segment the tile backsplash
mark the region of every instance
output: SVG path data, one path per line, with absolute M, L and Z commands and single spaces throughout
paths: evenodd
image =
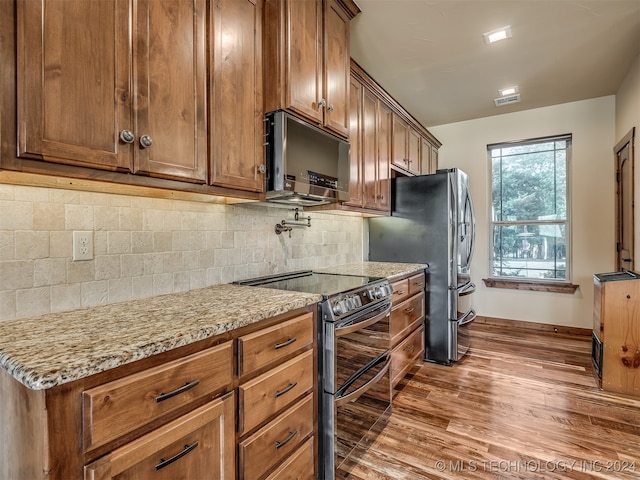
M 274 226 L 282 220 L 294 221 L 294 210 L 246 203 L 229 205 L 47 188 L 0 184 L 0 320 L 27 317 L 46 313 L 64 311 L 204 287 L 246 278 L 296 270 L 318 268 L 360 261 L 363 253 L 363 220 L 359 217 L 316 212 L 301 212 L 301 218 L 311 217 L 311 228 L 300 227 L 276 236 Z M 94 258 L 88 261 L 72 261 L 72 234 L 79 230 L 93 232 Z

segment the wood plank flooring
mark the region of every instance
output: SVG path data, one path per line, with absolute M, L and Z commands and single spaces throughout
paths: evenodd
M 339 472 L 339 478 L 412 480 L 425 479 L 611 479 L 640 478 L 640 399 L 601 391 L 594 377 L 590 356 L 592 339 L 586 336 L 558 334 L 484 324 L 473 324 L 471 350 L 459 363 L 449 367 L 428 363 L 417 366 L 401 383 L 393 403 L 393 412 L 386 428 L 350 472 Z

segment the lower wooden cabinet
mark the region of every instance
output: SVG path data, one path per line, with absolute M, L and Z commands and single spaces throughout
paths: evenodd
M 424 356 L 425 343 L 424 338 L 425 302 L 425 273 L 421 272 L 393 281 L 392 308 L 390 323 L 391 344 L 392 348 L 391 365 L 391 374 L 392 386 L 395 387 L 415 364 Z
M 640 330 L 639 326 L 640 312 L 640 277 L 624 272 L 614 272 L 594 275 L 593 341 L 592 358 L 603 390 L 636 396 L 640 396 Z
M 268 328 L 238 337 L 239 386 L 238 384 L 238 477 L 243 480 L 315 478 L 317 470 L 315 447 L 317 427 L 317 359 L 314 353 L 316 341 L 316 317 L 311 314 L 303 314 Z
M 107 480 L 111 479 L 128 480 L 167 480 L 211 478 L 233 480 L 235 476 L 234 440 L 235 436 L 235 401 L 233 391 L 195 410 L 117 449 L 85 467 L 85 480 Z
M 229 480 L 315 478 L 317 474 L 317 394 L 316 323 L 315 306 L 308 306 L 229 332 L 45 390 L 30 390 L 0 368 L 0 428 L 4 441 L 0 443 L 0 479 L 23 480 L 183 480 L 218 479 Z
M 258 480 L 274 466 L 281 462 L 289 456 L 303 440 L 311 436 L 314 428 L 314 408 L 313 395 L 308 395 L 258 431 L 239 444 L 239 477 L 245 480 Z

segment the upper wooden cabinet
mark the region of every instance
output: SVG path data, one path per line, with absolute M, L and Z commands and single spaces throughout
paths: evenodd
M 122 171 L 199 183 L 206 182 L 207 128 L 205 113 L 206 62 L 206 17 L 205 0 L 137 1 L 129 10 L 129 2 L 120 0 L 86 1 L 20 0 L 17 12 L 18 155 L 66 164 Z
M 428 140 L 422 136 L 421 141 L 421 174 L 430 174 L 435 173 L 438 167 L 438 148 L 434 145 Z
M 264 134 L 262 80 L 262 0 L 217 0 L 211 2 L 210 43 L 210 86 L 211 98 L 210 118 L 211 124 L 209 141 L 211 156 L 210 184 L 224 187 L 259 192 L 264 191 L 264 157 L 263 138 Z
M 265 110 L 270 111 L 281 109 L 289 110 L 330 131 L 346 138 L 349 134 L 349 93 L 350 89 L 349 76 L 350 69 L 349 22 L 360 10 L 352 0 L 266 0 L 264 29 L 265 59 Z
M 420 134 L 401 117 L 394 113 L 393 120 L 393 152 L 392 163 L 396 166 L 401 168 L 413 174 L 418 175 L 421 173 L 420 160 L 420 154 L 421 138 Z

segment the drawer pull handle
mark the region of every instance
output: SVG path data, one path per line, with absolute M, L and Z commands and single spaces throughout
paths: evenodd
M 198 446 L 198 441 L 197 441 L 190 445 L 185 445 L 183 450 L 170 458 L 166 460 L 161 458 L 159 463 L 155 467 L 156 471 L 157 471 L 167 466 L 183 457 L 189 453 L 193 450 Z
M 158 403 L 173 397 L 193 388 L 199 384 L 199 380 L 196 379 L 192 382 L 188 382 L 183 386 L 175 390 L 168 393 L 162 393 L 154 400 Z
M 278 344 L 277 343 L 274 347 L 276 350 L 287 346 L 297 341 L 297 338 L 295 336 L 294 338 L 290 338 L 290 339 L 282 343 Z
M 281 442 L 277 441 L 276 442 L 275 448 L 278 449 L 282 447 L 286 444 L 298 433 L 297 430 L 293 430 L 295 431 L 289 431 L 287 438 Z
M 284 389 L 276 391 L 275 393 L 275 397 L 277 398 L 285 394 L 296 386 L 297 386 L 297 382 L 293 382 L 295 383 L 289 383 Z
M 393 293 L 396 293 L 398 295 L 404 295 L 405 293 L 405 291 L 401 290 L 398 291 Z
M 407 314 L 409 314 L 415 311 L 415 308 L 413 307 L 409 308 L 408 308 L 403 311 Z

